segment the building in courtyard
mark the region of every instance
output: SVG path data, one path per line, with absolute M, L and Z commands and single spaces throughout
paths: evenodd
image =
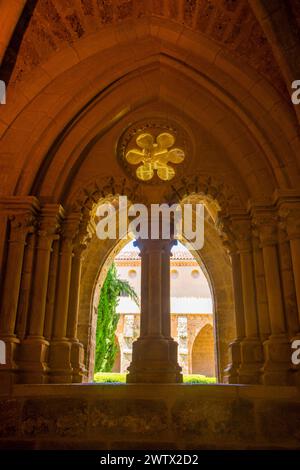
M 178 344 L 178 360 L 184 374 L 200 374 L 211 377 L 215 376 L 215 349 L 213 318 L 213 307 L 209 284 L 199 264 L 188 250 L 182 244 L 174 249 L 170 262 L 171 294 L 171 335 Z M 140 307 L 126 295 L 120 297 L 117 309 L 120 317 L 116 333 L 116 341 L 118 348 L 118 352 L 113 371 L 118 372 L 126 372 L 132 360 L 132 342 L 139 337 L 140 327 Z M 119 279 L 127 280 L 134 289 L 140 300 L 141 272 L 141 258 L 137 249 L 132 249 L 132 243 L 121 250 L 115 259 Z

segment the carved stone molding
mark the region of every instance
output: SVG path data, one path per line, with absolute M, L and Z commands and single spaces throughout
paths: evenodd
M 111 196 L 126 195 L 130 201 L 138 201 L 141 191 L 140 193 L 139 183 L 133 183 L 126 178 L 119 178 L 107 176 L 96 180 L 95 179 L 87 183 L 84 188 L 82 188 L 73 195 L 69 204 L 70 209 L 69 213 L 82 212 L 86 217 L 97 203 L 98 204 L 100 200 Z
M 285 230 L 287 234 L 288 239 L 292 240 L 293 239 L 300 239 L 300 207 L 286 206 L 282 206 L 279 211 L 280 223 L 281 228 Z
M 64 215 L 64 211 L 61 205 L 53 204 L 47 204 L 42 207 L 38 223 L 38 228 L 37 233 L 39 237 L 39 244 L 47 245 L 55 240 L 59 239 L 59 235 L 61 230 L 61 223 L 63 219 Z
M 236 214 L 234 215 L 219 217 L 217 225 L 222 238 L 223 238 L 225 244 L 232 253 L 237 252 L 246 252 L 252 250 L 252 238 L 251 221 L 250 217 L 246 214 Z
M 244 205 L 240 196 L 237 192 L 232 190 L 228 185 L 218 180 L 215 176 L 198 173 L 200 174 L 187 175 L 183 177 L 178 181 L 177 180 L 174 184 L 170 183 L 169 190 L 166 194 L 165 199 L 171 202 L 178 202 L 184 199 L 185 197 L 193 195 L 199 195 L 212 201 L 216 201 L 221 210 L 226 213 L 234 210 L 236 211 L 244 209 Z
M 279 220 L 277 214 L 271 211 L 258 211 L 253 214 L 252 227 L 254 235 L 258 237 L 262 246 L 266 246 L 275 245 L 278 243 L 278 224 Z

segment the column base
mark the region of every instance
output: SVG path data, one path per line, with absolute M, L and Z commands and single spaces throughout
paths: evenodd
M 0 338 L 5 344 L 5 356 L 4 360 L 5 364 L 0 364 L 0 387 L 1 391 L 9 391 L 12 385 L 19 382 L 19 373 L 18 366 L 16 360 L 20 340 L 14 335 L 3 336 Z
M 263 365 L 263 350 L 261 342 L 258 338 L 247 338 L 242 340 L 240 344 L 241 350 L 241 363 L 240 367 L 238 371 L 239 377 L 239 383 L 244 384 L 257 384 L 261 382 L 261 369 Z
M 20 381 L 23 383 L 48 383 L 48 373 L 47 358 L 49 343 L 44 337 L 35 337 L 31 336 L 22 341 L 20 349 L 19 359 L 20 377 Z
M 183 379 L 182 377 L 181 368 L 178 364 L 177 359 L 177 351 L 178 345 L 173 339 L 155 338 L 148 337 L 146 338 L 140 338 L 136 341 L 133 344 L 132 362 L 128 369 L 129 373 L 127 376 L 127 383 L 182 383 Z
M 231 357 L 231 361 L 228 365 L 224 370 L 224 383 L 232 384 L 236 384 L 240 383 L 239 374 L 239 370 L 241 363 L 241 339 L 237 339 L 235 340 L 229 344 L 229 356 Z
M 68 339 L 64 338 L 63 339 L 55 340 L 51 341 L 50 347 L 49 362 L 50 371 L 49 372 L 49 379 L 50 383 L 72 383 L 72 379 L 73 371 L 71 363 L 71 348 L 72 344 Z
M 82 383 L 84 377 L 86 373 L 86 370 L 84 364 L 84 349 L 83 345 L 77 340 L 73 339 L 71 341 L 71 355 L 72 377 L 72 383 Z
M 265 363 L 263 369 L 263 375 L 262 380 L 264 385 L 291 385 L 292 381 L 292 369 L 291 358 L 292 352 L 290 342 L 286 334 L 280 334 L 278 335 L 271 335 L 264 343 Z

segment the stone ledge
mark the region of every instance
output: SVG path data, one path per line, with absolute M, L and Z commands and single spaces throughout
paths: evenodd
M 279 387 L 224 385 L 187 385 L 149 384 L 146 388 L 143 384 L 123 385 L 100 385 L 96 384 L 78 385 L 56 385 L 17 385 L 13 387 L 12 396 L 0 399 L 0 448 L 18 448 L 51 449 L 199 449 L 260 449 L 269 448 L 300 449 L 300 390 L 295 387 Z

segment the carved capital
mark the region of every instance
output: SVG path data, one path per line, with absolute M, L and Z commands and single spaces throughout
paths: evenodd
M 63 215 L 63 208 L 59 205 L 53 204 L 45 205 L 42 209 L 39 221 L 38 228 L 39 241 L 39 245 L 51 245 L 53 241 L 58 239 L 61 228 L 61 223 Z
M 269 212 L 260 212 L 262 213 L 257 213 L 253 216 L 252 227 L 254 235 L 258 237 L 261 243 L 261 246 L 269 246 L 274 245 L 278 243 L 278 218 L 277 214 Z
M 219 217 L 217 220 L 216 227 L 220 237 L 223 245 L 226 251 L 229 255 L 231 255 L 237 252 L 238 250 L 235 240 L 234 235 L 232 232 L 232 226 L 230 220 L 226 217 Z
M 300 208 L 288 207 L 282 207 L 279 212 L 280 220 L 280 224 L 281 228 L 285 230 L 289 240 L 300 238 Z
M 35 215 L 30 212 L 20 213 L 14 214 L 9 216 L 10 226 L 10 236 L 9 240 L 11 243 L 18 242 L 24 243 L 28 233 L 33 233 L 35 230 L 37 222 Z
M 64 240 L 68 240 L 73 242 L 78 236 L 82 217 L 80 213 L 79 212 L 77 213 L 73 213 L 67 216 L 62 225 L 62 229 L 61 233 L 63 241 Z
M 233 240 L 234 244 L 237 248 L 238 252 L 248 252 L 252 250 L 252 236 L 251 225 L 249 217 L 245 216 L 234 216 L 230 218 L 230 233 L 232 234 L 232 238 L 229 240 Z

